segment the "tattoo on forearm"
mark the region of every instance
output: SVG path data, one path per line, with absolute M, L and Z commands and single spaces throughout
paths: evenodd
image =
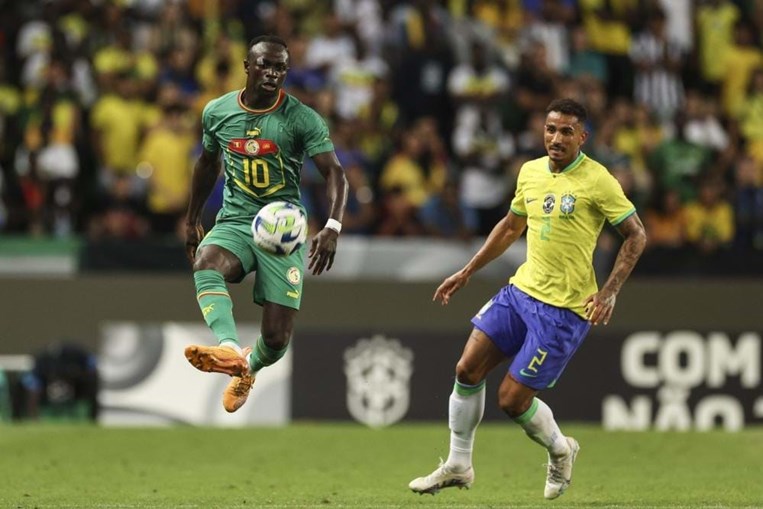
M 609 289 L 618 292 L 633 270 L 645 247 L 646 239 L 643 226 L 639 218 L 634 215 L 636 217 L 629 218 L 621 231 L 626 238 L 619 251 L 612 271 L 605 285 Z

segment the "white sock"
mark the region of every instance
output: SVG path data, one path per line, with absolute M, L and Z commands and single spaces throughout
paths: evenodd
M 240 346 L 237 341 L 233 340 L 231 340 L 225 339 L 227 340 L 222 340 L 219 344 L 219 346 L 234 349 L 239 355 L 243 355 L 243 352 Z
M 553 413 L 549 406 L 538 398 L 534 398 L 530 408 L 525 413 L 514 419 L 525 431 L 530 438 L 545 447 L 551 455 L 556 457 L 563 456 L 569 453 L 569 446 L 565 438 L 553 417 Z
M 475 432 L 483 416 L 485 400 L 485 380 L 474 386 L 463 384 L 456 381 L 454 388 L 449 400 L 450 451 L 446 464 L 456 471 L 464 471 L 472 466 L 472 455 Z

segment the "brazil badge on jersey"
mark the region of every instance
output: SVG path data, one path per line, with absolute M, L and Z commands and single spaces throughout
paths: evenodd
M 605 167 L 581 153 L 575 160 L 560 173 L 550 172 L 548 156 L 525 163 L 520 170 L 516 193 L 511 205 L 512 212 L 527 217 L 527 258 L 510 281 L 528 294 L 548 304 L 573 310 L 581 316 L 585 317 L 584 300 L 598 290 L 592 264 L 593 252 L 605 220 L 616 226 L 636 211 L 625 195 L 619 183 Z

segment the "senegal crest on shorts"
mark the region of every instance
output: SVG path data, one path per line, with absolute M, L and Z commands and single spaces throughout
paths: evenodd
M 552 212 L 555 205 L 555 194 L 549 193 L 544 197 L 543 204 L 543 213 L 548 214 Z
M 564 193 L 561 198 L 560 211 L 564 214 L 568 215 L 574 212 L 576 197 L 569 193 Z
M 290 283 L 294 285 L 298 285 L 301 279 L 301 275 L 300 270 L 296 267 L 290 267 L 287 272 L 287 278 Z

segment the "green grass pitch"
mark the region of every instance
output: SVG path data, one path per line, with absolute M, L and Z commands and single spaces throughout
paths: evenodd
M 0 508 L 247 508 L 270 507 L 420 508 L 685 507 L 763 507 L 763 429 L 755 428 L 738 433 L 614 433 L 592 426 L 564 425 L 562 430 L 578 439 L 581 447 L 570 490 L 554 502 L 543 500 L 545 452 L 509 420 L 504 424 L 483 424 L 478 431 L 475 458 L 476 481 L 471 490 L 446 489 L 435 496 L 412 494 L 406 487 L 410 479 L 430 472 L 447 453 L 447 424 L 407 424 L 374 431 L 355 424 L 302 423 L 283 428 L 218 429 L 184 427 L 153 429 L 41 424 L 0 426 Z

